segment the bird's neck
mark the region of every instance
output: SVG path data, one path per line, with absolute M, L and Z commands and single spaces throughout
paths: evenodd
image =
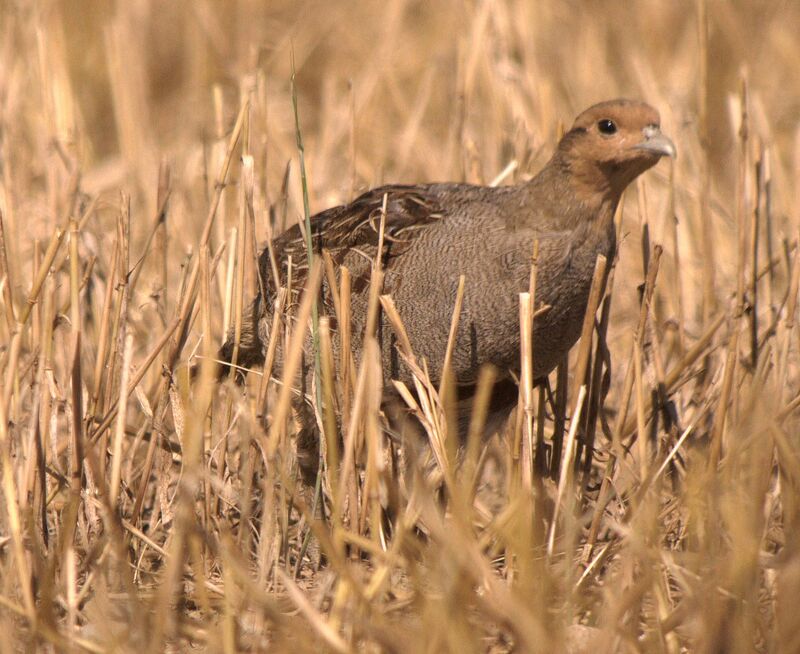
M 527 194 L 536 199 L 543 215 L 552 216 L 557 223 L 553 227 L 564 229 L 574 229 L 588 222 L 603 231 L 612 227 L 615 212 L 624 186 L 620 187 L 612 175 L 590 162 L 565 156 L 558 151 L 540 173 L 525 185 Z

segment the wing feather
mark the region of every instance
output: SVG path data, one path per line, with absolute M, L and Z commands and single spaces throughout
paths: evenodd
M 386 214 L 382 259 L 384 267 L 391 267 L 392 261 L 403 254 L 422 230 L 441 219 L 444 215 L 430 186 L 387 185 L 368 191 L 348 204 L 327 209 L 313 216 L 311 221 L 313 246 L 316 252 L 327 250 L 335 263 L 339 264 L 347 253 L 353 251 L 373 260 L 377 255 L 382 207 L 386 196 Z M 279 270 L 283 271 L 290 255 L 293 262 L 294 287 L 302 287 L 307 273 L 306 244 L 302 227 L 299 223 L 274 240 L 273 247 Z M 261 253 L 260 266 L 264 289 L 271 295 L 282 282 L 272 280 L 267 248 Z

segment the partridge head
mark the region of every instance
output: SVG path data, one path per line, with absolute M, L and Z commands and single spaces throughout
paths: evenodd
M 676 158 L 676 148 L 670 139 L 661 132 L 659 112 L 646 103 L 620 99 L 600 103 L 592 106 L 579 115 L 570 129 L 561 140 L 550 165 L 561 169 L 561 173 L 569 176 L 581 195 L 587 199 L 605 197 L 615 204 L 626 187 L 638 176 L 656 164 L 662 156 Z

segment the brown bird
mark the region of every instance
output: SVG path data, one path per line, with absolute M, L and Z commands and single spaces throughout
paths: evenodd
M 466 276 L 463 303 L 451 368 L 459 390 L 460 424 L 469 414 L 469 397 L 481 366 L 490 362 L 498 369 L 501 378 L 492 395 L 490 424 L 496 426 L 514 407 L 518 395 L 513 380 L 520 370 L 519 293 L 528 289 L 534 241 L 540 241 L 536 301 L 551 308 L 534 321 L 534 378 L 546 377 L 579 338 L 597 255 L 613 256 L 616 247 L 613 217 L 623 190 L 639 175 L 656 164 L 662 156 L 676 156 L 674 144 L 660 130 L 660 113 L 645 103 L 621 99 L 596 104 L 579 115 L 543 169 L 531 181 L 499 188 L 453 183 L 384 186 L 368 191 L 349 204 L 325 210 L 311 219 L 314 249 L 328 251 L 337 266 L 347 266 L 352 276 L 353 352 L 358 363 L 366 315 L 370 274 L 377 255 L 381 209 L 386 195 L 385 236 L 380 254 L 385 276 L 383 293 L 391 294 L 417 357 L 426 357 L 433 383 L 442 369 L 460 274 Z M 260 255 L 261 294 L 254 300 L 244 320 L 237 364 L 246 367 L 263 364 L 272 322 L 271 311 L 276 286 L 267 249 Z M 305 242 L 299 224 L 274 240 L 273 253 L 285 285 L 286 259 L 292 254 L 294 288 L 301 288 L 306 272 Z M 398 357 L 390 324 L 383 318 L 378 330 L 381 343 L 385 389 L 390 379 L 410 380 L 410 373 Z M 305 443 L 315 443 L 313 415 L 307 412 Z M 220 358 L 229 363 L 233 350 L 232 336 L 221 350 Z M 306 364 L 302 379 L 308 380 L 311 366 Z M 310 456 L 307 463 L 316 467 L 315 458 Z M 280 368 L 280 352 L 275 365 Z

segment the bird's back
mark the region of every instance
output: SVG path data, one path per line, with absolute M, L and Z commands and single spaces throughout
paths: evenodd
M 459 184 L 433 184 L 425 185 L 380 187 L 350 203 L 327 210 L 312 218 L 315 247 L 328 250 L 338 267 L 347 266 L 353 279 L 351 293 L 353 349 L 358 362 L 367 310 L 371 270 L 376 260 L 382 204 L 386 196 L 385 236 L 381 264 L 385 273 L 383 292 L 392 296 L 417 357 L 425 357 L 434 379 L 442 369 L 460 275 L 465 277 L 464 296 L 452 366 L 457 380 L 464 385 L 474 381 L 482 364 L 491 362 L 502 372 L 518 370 L 519 350 L 518 294 L 528 289 L 534 242 L 538 240 L 540 249 L 536 304 L 552 307 L 536 322 L 534 367 L 536 376 L 547 375 L 578 337 L 596 253 L 610 254 L 613 249 L 613 233 L 601 233 L 583 228 L 558 230 L 559 216 L 542 213 L 543 202 L 537 202 L 535 184 L 496 188 Z M 293 288 L 301 289 L 306 268 L 303 231 L 298 225 L 276 239 L 273 249 L 282 271 L 290 254 L 293 260 Z M 395 377 L 409 382 L 409 374 L 398 357 L 391 326 L 383 315 L 379 328 L 385 381 Z M 266 288 L 272 285 L 268 254 L 266 249 L 261 259 Z M 260 329 L 265 338 L 272 316 L 264 315 Z

